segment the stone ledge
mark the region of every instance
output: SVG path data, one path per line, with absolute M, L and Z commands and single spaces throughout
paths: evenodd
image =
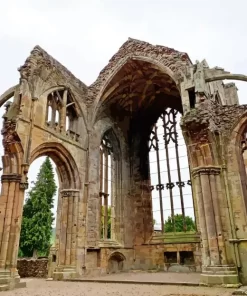
M 201 276 L 200 281 L 200 285 L 203 286 L 211 286 L 231 288 L 238 288 L 242 285 L 239 282 L 239 278 L 237 274 L 233 275 L 234 274 L 206 274 L 202 273 Z
M 113 240 L 101 240 L 103 241 L 99 241 L 99 248 L 123 248 L 123 246 L 117 242 Z
M 26 282 L 20 282 L 20 277 L 18 274 L 17 269 L 14 273 L 12 272 L 11 274 L 10 270 L 3 269 L 1 270 L 0 271 L 0 291 L 5 291 L 12 290 L 18 288 L 25 288 L 26 286 Z
M 63 267 L 59 266 L 57 267 L 56 267 L 54 272 L 53 273 L 53 279 L 57 281 L 61 281 L 71 279 L 78 277 L 78 273 L 77 273 L 75 268 L 66 266 Z
M 149 281 L 145 281 L 125 280 L 116 280 L 92 279 L 77 278 L 73 279 L 67 279 L 63 281 L 72 282 L 87 282 L 102 283 L 106 283 L 127 284 L 131 284 L 150 285 L 169 285 L 188 286 L 199 286 L 199 283 L 187 282 L 167 282 Z

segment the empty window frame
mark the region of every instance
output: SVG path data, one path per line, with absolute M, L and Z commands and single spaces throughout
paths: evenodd
M 152 202 L 154 225 L 155 231 L 159 230 L 163 232 L 175 232 L 196 231 L 192 192 L 189 167 L 186 147 L 179 122 L 181 115 L 176 109 L 167 108 L 162 113 L 152 130 L 149 141 L 149 157 L 152 197 Z
M 112 144 L 106 134 L 105 134 L 102 139 L 100 147 L 100 194 L 99 192 L 100 199 L 100 211 L 101 209 L 100 215 L 101 239 L 114 239 L 114 207 L 115 203 L 114 199 L 115 193 L 116 187 L 115 189 L 116 171 L 116 161 L 114 160 L 113 153 L 114 153 Z

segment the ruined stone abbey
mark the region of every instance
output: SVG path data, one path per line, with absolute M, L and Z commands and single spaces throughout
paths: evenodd
M 2 184 L 0 202 L 0 285 L 13 288 L 19 284 L 17 260 L 24 195 L 28 187 L 28 170 L 33 161 L 41 156 L 49 156 L 56 163 L 59 180 L 59 191 L 55 248 L 51 249 L 52 258 L 49 272 L 51 277 L 57 280 L 107 274 L 115 272 L 137 270 L 201 272 L 201 283 L 207 285 L 232 285 L 247 284 L 247 179 L 246 171 L 247 159 L 247 105 L 239 105 L 237 89 L 234 83 L 222 82 L 228 79 L 247 81 L 247 76 L 234 74 L 217 67 L 211 69 L 205 60 L 193 64 L 187 54 L 164 46 L 156 46 L 134 39 L 128 39 L 111 59 L 92 85 L 87 86 L 41 48 L 36 46 L 19 70 L 20 81 L 0 96 L 0 106 L 5 106 L 2 131 L 4 148 Z

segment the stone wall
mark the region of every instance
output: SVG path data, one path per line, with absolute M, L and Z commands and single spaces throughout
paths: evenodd
M 34 259 L 24 258 L 22 259 L 18 259 L 17 263 L 17 267 L 19 274 L 21 278 L 25 278 L 27 277 L 31 278 L 35 277 L 39 278 L 43 278 L 47 277 L 48 269 L 47 271 L 48 259 L 46 258 L 38 259 Z

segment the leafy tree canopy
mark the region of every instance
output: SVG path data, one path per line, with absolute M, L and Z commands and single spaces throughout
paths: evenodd
M 194 231 L 196 230 L 196 226 L 194 220 L 189 216 L 185 216 L 184 219 L 182 214 L 177 214 L 175 215 L 174 216 L 174 225 L 173 227 L 173 223 L 171 215 L 165 222 L 164 225 L 164 231 L 165 233 L 170 232 L 184 232 L 183 224 L 183 220 L 185 219 L 186 231 Z M 175 225 L 175 230 L 174 228 Z

